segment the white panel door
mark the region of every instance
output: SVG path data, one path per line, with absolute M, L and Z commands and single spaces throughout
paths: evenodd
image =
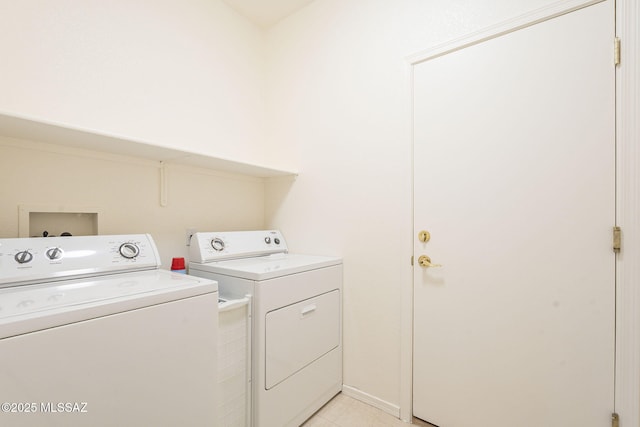
M 414 285 L 414 415 L 441 427 L 609 427 L 614 395 L 614 255 L 612 247 L 615 201 L 614 67 L 613 63 L 614 5 L 610 0 L 417 64 L 414 68 L 414 214 L 415 250 Z M 443 267 L 421 267 L 416 260 L 424 254 Z M 424 244 L 417 237 L 422 229 L 431 232 L 431 239 Z

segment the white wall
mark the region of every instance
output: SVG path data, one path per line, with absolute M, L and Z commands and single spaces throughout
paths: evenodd
M 50 121 L 170 147 L 256 163 L 263 163 L 264 100 L 263 96 L 264 50 L 262 31 L 241 17 L 220 0 L 55 0 L 0 0 L 0 50 L 3 60 L 0 69 L 0 113 Z
M 411 286 L 412 224 L 410 97 L 408 68 L 406 56 L 554 2 L 549 0 L 435 1 L 407 0 L 319 0 L 273 27 L 267 34 L 267 102 L 271 153 L 296 165 L 301 174 L 295 181 L 279 180 L 267 185 L 267 224 L 282 229 L 293 251 L 342 255 L 345 261 L 344 322 L 344 382 L 348 387 L 392 413 L 411 405 L 407 390 L 407 356 L 401 354 L 403 329 L 401 293 Z M 429 197 L 429 188 L 419 188 L 414 190 L 418 197 Z

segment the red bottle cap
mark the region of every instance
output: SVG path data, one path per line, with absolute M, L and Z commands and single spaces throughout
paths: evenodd
M 171 270 L 184 270 L 185 268 L 185 259 L 183 258 L 173 258 L 172 261 Z

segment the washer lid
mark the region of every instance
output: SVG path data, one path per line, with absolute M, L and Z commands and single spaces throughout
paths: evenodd
M 0 289 L 0 338 L 16 335 L 122 312 L 194 296 L 217 292 L 217 282 L 206 279 L 174 273 L 164 270 L 123 273 L 102 276 L 91 279 L 80 279 L 4 288 Z
M 279 253 L 266 256 L 239 259 L 205 263 L 190 263 L 189 267 L 192 272 L 197 270 L 207 272 L 248 279 L 260 281 L 330 266 L 342 264 L 342 258 L 296 254 L 287 254 Z

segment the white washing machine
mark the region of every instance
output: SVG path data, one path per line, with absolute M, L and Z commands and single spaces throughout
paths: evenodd
M 298 426 L 342 390 L 342 262 L 341 258 L 292 254 L 288 253 L 286 242 L 278 230 L 262 231 L 195 233 L 191 240 L 189 274 L 219 281 L 220 297 L 234 299 L 251 296 L 252 336 L 252 419 L 250 423 L 253 427 L 275 427 Z
M 211 280 L 187 276 L 159 269 L 160 259 L 155 245 L 150 235 L 101 236 L 0 239 L 0 426 L 139 426 L 216 425 L 218 296 L 217 283 Z

